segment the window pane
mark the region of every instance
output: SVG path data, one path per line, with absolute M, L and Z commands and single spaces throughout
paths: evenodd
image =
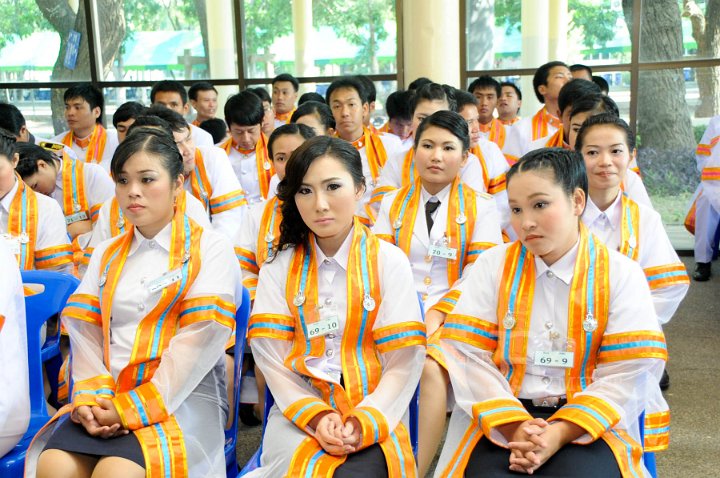
M 631 33 L 620 0 L 569 0 L 562 9 L 562 2 L 543 2 L 512 0 L 498 0 L 494 1 L 467 1 L 466 24 L 467 60 L 468 70 L 485 70 L 503 68 L 535 67 L 548 61 L 557 59 L 565 61 L 569 64 L 582 63 L 588 66 L 629 62 L 631 54 Z M 629 1 L 628 11 L 632 12 L 632 1 Z M 521 24 L 524 18 L 526 22 L 524 31 Z M 557 32 L 556 36 L 548 33 Z
M 235 53 L 235 32 L 233 24 L 232 0 L 175 0 L 171 2 L 159 2 L 151 0 L 124 1 L 125 33 L 117 45 L 109 45 L 103 49 L 103 60 L 110 67 L 102 73 L 106 81 L 156 81 L 164 79 L 211 79 L 237 78 L 237 57 Z M 117 35 L 118 19 L 100 15 L 99 35 L 101 39 Z
M 281 73 L 289 73 L 299 77 L 308 76 L 335 76 L 347 74 L 378 74 L 395 73 L 397 69 L 397 50 L 395 4 L 394 0 L 354 0 L 350 1 L 332 0 L 315 1 L 307 0 L 288 2 L 284 0 L 243 0 L 245 60 L 246 77 L 251 78 L 271 78 Z
M 717 99 L 720 92 L 712 83 L 705 83 L 705 79 L 711 72 L 711 68 L 682 69 L 651 71 L 642 71 L 639 78 L 638 119 L 638 133 L 639 139 L 638 160 L 645 184 L 655 207 L 662 216 L 676 248 L 692 249 L 693 241 L 682 225 L 692 197 L 699 180 L 695 156 L 695 149 L 711 117 L 720 114 L 720 103 Z
M 85 81 L 90 79 L 90 72 L 84 11 L 83 6 L 80 15 L 69 7 L 67 2 L 44 2 L 45 13 L 52 18 L 59 18 L 63 20 L 52 23 L 48 22 L 34 0 L 0 1 L 0 81 L 7 82 Z M 61 38 L 68 40 L 65 47 L 61 49 Z
M 710 8 L 711 0 L 682 1 L 684 0 L 645 0 L 642 6 L 641 40 L 640 45 L 640 60 L 645 62 L 656 61 L 666 61 L 684 58 L 720 58 L 720 32 L 717 27 L 720 23 L 720 10 Z M 687 8 L 682 7 L 684 3 L 688 4 Z

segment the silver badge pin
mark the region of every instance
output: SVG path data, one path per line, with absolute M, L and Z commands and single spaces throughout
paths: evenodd
M 363 308 L 367 311 L 369 312 L 374 310 L 376 306 L 375 300 L 368 294 L 365 294 L 363 300 Z
M 100 276 L 99 283 L 99 287 L 103 287 L 105 285 L 107 278 L 107 277 L 106 273 L 104 273 Z
M 628 239 L 628 243 L 630 247 L 634 249 L 635 248 L 637 247 L 637 241 L 634 235 Z
M 265 241 L 269 243 L 274 241 L 275 237 L 274 236 L 271 232 L 268 232 L 265 236 Z
M 18 239 L 21 244 L 25 244 L 29 243 L 30 239 L 29 235 L 24 231 L 20 234 L 20 235 Z
M 182 263 L 184 264 L 188 262 L 190 260 L 191 256 L 190 252 L 186 250 L 182 258 Z
M 394 229 L 400 229 L 402 226 L 402 222 L 400 219 L 396 219 L 393 224 Z
M 293 300 L 293 304 L 297 307 L 299 307 L 303 305 L 305 301 L 305 297 L 301 291 L 298 291 L 296 295 L 294 296 Z
M 78 212 L 81 210 L 81 206 L 77 203 L 74 203 L 73 206 L 73 211 L 77 213 Z
M 463 214 L 462 213 L 458 215 L 455 220 L 457 224 L 461 225 L 466 223 L 467 221 L 467 217 Z
M 263 167 L 266 171 L 271 169 L 271 165 L 270 162 L 266 161 L 263 163 Z
M 511 329 L 515 326 L 516 322 L 516 321 L 512 312 L 508 310 L 504 318 L 503 319 L 503 327 L 506 329 Z
M 588 313 L 585 318 L 583 322 L 583 329 L 587 332 L 592 332 L 596 330 L 598 325 L 597 321 L 593 316 L 591 313 Z

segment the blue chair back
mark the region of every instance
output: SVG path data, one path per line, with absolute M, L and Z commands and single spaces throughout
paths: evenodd
M 234 351 L 234 368 L 233 372 L 234 380 L 233 394 L 234 398 L 233 403 L 233 408 L 229 412 L 234 418 L 231 427 L 225 431 L 225 450 L 227 478 L 236 478 L 238 471 L 238 467 L 236 455 L 237 434 L 240 391 L 241 389 L 242 370 L 248 324 L 250 313 L 251 301 L 249 291 L 243 286 L 242 291 L 241 303 L 236 312 L 236 337 Z
M 38 284 L 44 287 L 43 291 L 25 298 L 30 402 L 31 417 L 29 426 L 24 436 L 14 449 L 0 459 L 0 478 L 22 476 L 26 451 L 34 435 L 49 421 L 50 417 L 47 412 L 43 381 L 43 345 L 41 341 L 41 328 L 48 320 L 61 312 L 70 296 L 76 289 L 80 281 L 72 275 L 56 272 L 29 270 L 21 271 L 23 284 Z M 54 376 L 48 378 L 53 381 Z
M 650 474 L 653 478 L 657 478 L 655 455 L 653 452 L 643 452 L 643 461 L 646 468 Z M 638 421 L 639 425 L 639 430 L 640 444 L 644 447 L 645 431 L 645 412 L 643 411 L 639 417 Z

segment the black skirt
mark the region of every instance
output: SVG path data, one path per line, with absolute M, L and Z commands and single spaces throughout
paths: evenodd
M 44 449 L 57 449 L 72 453 L 76 453 L 94 457 L 98 459 L 109 456 L 127 459 L 145 468 L 145 462 L 143 452 L 138 440 L 134 433 L 108 439 L 91 436 L 81 424 L 74 423 L 68 416 L 54 431 Z

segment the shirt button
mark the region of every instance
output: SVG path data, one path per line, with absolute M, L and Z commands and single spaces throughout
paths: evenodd
M 425 262 L 427 263 L 431 263 L 432 261 L 432 256 L 428 255 L 424 257 Z
M 423 302 L 427 300 L 428 296 L 428 294 L 427 293 L 423 293 L 422 296 L 422 300 Z
M 551 381 L 550 377 L 544 376 L 542 379 L 543 384 L 548 385 L 549 385 Z
M 548 270 L 547 275 L 551 279 L 555 277 L 555 274 L 550 270 Z
M 154 249 L 156 246 L 156 242 L 154 240 L 150 240 L 148 244 L 149 248 Z
M 327 337 L 329 339 L 333 339 L 335 338 L 335 334 L 328 334 Z
M 145 309 L 145 305 L 143 303 L 139 303 L 137 306 L 138 311 L 144 311 Z
M 332 358 L 334 355 L 334 350 L 332 349 L 328 349 L 325 354 L 328 358 Z
M 330 265 L 331 263 L 331 261 L 330 260 L 326 258 L 323 262 L 325 265 Z
M 426 278 L 425 276 L 424 283 L 426 285 L 430 285 L 432 282 L 431 277 L 427 276 Z

